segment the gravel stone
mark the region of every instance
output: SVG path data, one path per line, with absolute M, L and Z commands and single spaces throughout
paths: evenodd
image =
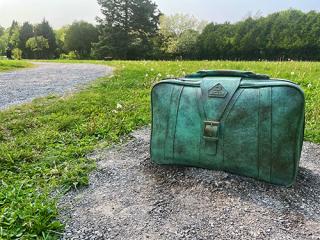
M 97 161 L 97 170 L 90 175 L 90 186 L 76 191 L 72 191 L 65 195 L 59 204 L 61 215 L 61 220 L 67 224 L 65 234 L 61 239 L 203 239 L 320 239 L 320 146 L 312 143 L 305 142 L 297 182 L 293 187 L 289 188 L 275 186 L 248 178 L 217 171 L 201 169 L 170 166 L 159 166 L 151 163 L 149 153 L 149 141 L 150 131 L 148 127 L 137 131 L 132 134 L 133 139 L 124 144 L 95 152 L 90 157 Z
M 78 89 L 81 85 L 101 77 L 111 74 L 112 68 L 101 65 L 87 64 L 72 64 L 48 63 L 34 62 L 36 67 L 7 72 L 0 73 L 0 110 L 9 107 L 9 106 L 32 101 L 34 98 L 46 96 L 52 94 L 64 94 Z

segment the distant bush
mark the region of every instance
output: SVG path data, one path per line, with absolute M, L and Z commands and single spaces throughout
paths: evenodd
M 12 51 L 13 57 L 15 60 L 21 60 L 22 58 L 22 50 L 18 48 L 14 48 Z
M 71 51 L 67 54 L 60 54 L 60 59 L 73 60 L 79 59 L 79 54 L 78 56 L 77 52 L 73 51 Z

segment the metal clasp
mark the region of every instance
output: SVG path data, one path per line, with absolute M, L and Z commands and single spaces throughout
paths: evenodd
M 220 122 L 214 121 L 204 121 L 204 131 L 203 136 L 205 140 L 214 141 L 218 141 L 219 126 Z

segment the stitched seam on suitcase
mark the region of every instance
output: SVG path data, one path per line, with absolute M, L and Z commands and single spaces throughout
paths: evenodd
M 184 86 L 179 89 L 179 93 L 177 103 L 176 111 L 174 115 L 175 117 L 174 121 L 171 121 L 174 123 L 172 141 L 172 148 L 171 161 L 174 162 L 175 156 L 174 157 L 175 151 L 175 146 L 176 132 L 178 117 L 178 115 L 180 107 L 181 98 L 185 87 Z
M 164 148 L 164 157 L 167 162 L 169 160 L 171 163 L 173 160 L 173 155 L 174 135 L 175 135 L 177 114 L 179 107 L 180 99 L 183 87 L 174 86 L 171 92 L 169 114 L 167 124 L 165 145 Z
M 270 171 L 270 182 L 272 179 L 272 172 L 274 159 L 273 148 L 273 127 L 272 127 L 271 128 L 270 130 L 271 134 L 271 153 L 270 158 L 271 156 Z M 271 108 L 271 126 L 272 126 L 274 125 L 273 124 L 273 87 L 269 88 L 271 89 L 271 100 L 270 104 Z
M 205 115 L 205 111 L 203 107 L 203 104 L 201 104 L 201 88 L 199 88 L 196 93 L 197 95 L 197 105 L 199 113 L 201 120 L 207 120 L 207 119 Z M 201 122 L 201 130 L 199 134 L 200 134 L 199 139 L 199 145 L 198 158 L 198 162 L 200 165 L 202 158 L 201 160 L 203 145 L 204 147 L 203 134 L 202 130 L 204 126 L 203 122 Z
M 170 122 L 170 112 L 168 115 L 167 121 L 167 125 L 166 123 L 167 128 L 165 130 L 166 132 L 164 141 L 163 154 L 163 160 L 166 161 L 167 159 L 166 149 L 167 149 L 166 147 L 168 143 L 169 126 Z M 172 87 L 170 95 L 170 103 L 172 103 L 172 98 L 174 90 L 175 87 Z
M 268 86 L 267 88 L 263 88 L 259 89 L 259 124 L 258 133 L 259 131 L 258 146 L 259 151 L 258 154 L 258 177 L 263 180 L 270 181 L 270 160 L 273 156 L 270 154 L 272 145 L 271 138 L 271 127 L 272 129 L 271 120 L 271 90 Z
M 261 92 L 259 87 L 258 92 L 258 125 L 257 138 L 258 142 L 257 147 L 258 148 L 257 155 L 258 156 L 257 163 L 257 177 L 260 178 L 260 168 L 261 162 L 261 145 L 260 147 L 261 141 L 260 142 L 261 136 Z
M 226 107 L 225 111 L 222 116 L 221 120 L 221 124 L 224 125 L 224 122 L 227 120 L 230 113 L 233 109 L 237 101 L 244 91 L 244 89 L 242 88 L 238 88 L 238 89 L 233 96 L 230 101 L 228 106 Z M 222 168 L 225 169 L 225 165 L 224 164 L 225 160 L 224 155 L 225 150 L 224 147 L 224 133 L 221 134 L 222 146 L 222 152 L 221 150 L 222 158 Z M 219 149 L 218 150 L 219 152 Z

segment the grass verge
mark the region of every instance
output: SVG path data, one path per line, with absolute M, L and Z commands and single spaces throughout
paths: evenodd
M 13 60 L 0 60 L 0 72 L 2 72 L 7 71 L 14 70 L 22 68 L 31 67 L 32 65 L 31 63 L 23 61 Z
M 120 138 L 133 130 L 150 122 L 150 101 L 149 94 L 152 85 L 160 79 L 175 76 L 180 76 L 201 69 L 230 69 L 251 70 L 256 72 L 270 74 L 271 76 L 290 79 L 300 84 L 306 92 L 307 104 L 307 116 L 306 139 L 312 141 L 320 143 L 320 63 L 302 62 L 228 62 L 222 61 L 206 62 L 146 62 L 114 61 L 110 62 L 86 61 L 92 63 L 107 64 L 116 68 L 116 73 L 114 77 L 100 79 L 81 92 L 63 98 L 54 96 L 35 100 L 31 103 L 9 109 L 0 113 L 0 161 L 1 165 L 0 176 L 0 239 L 53 239 L 58 238 L 63 228 L 62 224 L 57 220 L 57 198 L 52 196 L 53 191 L 58 196 L 66 190 L 88 184 L 88 174 L 95 167 L 95 163 L 86 158 L 87 154 L 96 148 L 97 144 L 103 142 L 105 146 L 117 142 Z

